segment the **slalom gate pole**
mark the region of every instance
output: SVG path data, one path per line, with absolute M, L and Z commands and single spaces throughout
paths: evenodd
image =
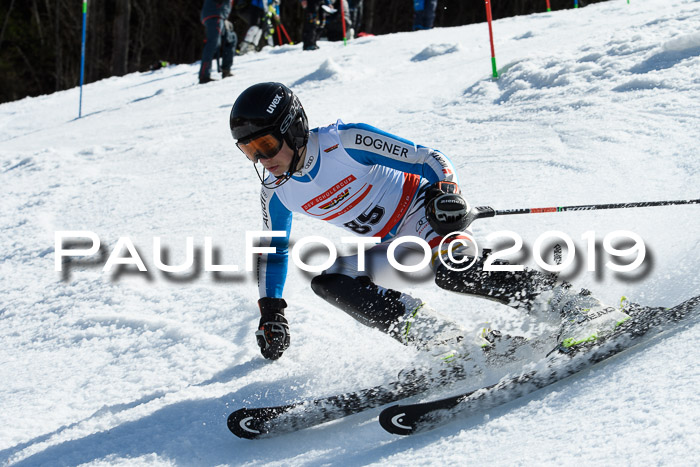
M 689 200 L 682 200 L 660 201 L 621 203 L 584 205 L 553 207 L 512 209 L 496 210 L 488 206 L 473 207 L 469 214 L 469 224 L 474 220 L 481 218 L 485 218 L 503 215 L 528 214 L 557 212 L 603 210 L 662 206 L 700 204 L 700 199 L 693 199 Z
M 546 0 L 547 10 L 545 11 L 550 12 L 551 12 L 551 9 L 550 0 Z
M 574 0 L 574 8 L 577 9 L 579 5 L 579 4 L 578 0 Z
M 491 52 L 492 72 L 493 78 L 498 79 L 498 74 L 496 64 L 495 52 L 493 36 L 492 27 L 492 16 L 491 11 L 490 0 L 485 0 L 486 11 L 489 33 L 490 44 L 491 48 Z
M 80 119 L 82 115 L 82 96 L 84 77 L 85 50 L 86 34 L 86 22 L 87 4 L 87 0 L 83 0 L 82 7 L 82 30 L 81 53 L 80 82 L 79 114 Z
M 278 42 L 280 46 L 284 44 L 283 43 L 280 28 L 278 23 L 276 26 L 276 30 L 278 38 Z
M 287 40 L 290 45 L 291 45 L 295 44 L 291 41 L 290 37 L 287 32 L 286 29 L 282 23 L 280 21 L 279 25 Z
M 346 28 L 344 10 L 344 0 L 340 0 L 340 5 L 341 21 L 342 25 L 343 37 L 344 46 L 347 46 L 347 39 Z

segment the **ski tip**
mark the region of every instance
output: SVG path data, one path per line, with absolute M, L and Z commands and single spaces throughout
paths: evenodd
M 387 432 L 398 435 L 409 435 L 415 433 L 416 426 L 409 421 L 404 406 L 400 405 L 395 405 L 387 408 L 382 411 L 379 416 L 379 423 Z
M 229 416 L 227 420 L 227 426 L 232 433 L 240 438 L 247 439 L 256 439 L 266 434 L 268 432 L 265 428 L 264 421 L 254 417 L 248 409 L 243 408 L 233 412 Z

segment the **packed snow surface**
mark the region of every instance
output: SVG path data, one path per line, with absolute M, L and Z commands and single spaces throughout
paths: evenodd
M 239 407 L 282 403 L 383 383 L 419 358 L 417 352 L 361 325 L 315 296 L 308 285 L 311 274 L 292 266 L 285 290 L 293 345 L 278 362 L 262 359 L 253 336 L 258 321 L 256 280 L 245 268 L 245 232 L 260 227 L 257 176 L 230 138 L 227 115 L 238 93 L 255 82 L 276 80 L 289 84 L 299 94 L 313 127 L 337 121 L 362 122 L 445 152 L 458 168 L 462 188 L 470 203 L 500 209 L 700 198 L 700 2 L 688 0 L 615 0 L 578 9 L 504 19 L 493 23 L 500 79 L 492 80 L 487 24 L 356 39 L 347 44 L 322 42 L 319 52 L 303 52 L 298 44 L 235 58 L 234 78 L 199 86 L 196 63 L 90 83 L 83 90 L 83 117 L 77 120 L 79 89 L 0 105 L 0 462 L 9 465 L 353 465 L 370 464 L 425 465 L 696 464 L 700 463 L 700 327 L 694 324 L 506 406 L 460 418 L 431 432 L 406 438 L 389 435 L 375 422 L 379 409 L 275 439 L 249 441 L 235 438 L 224 425 L 228 414 Z M 484 247 L 488 233 L 509 230 L 523 237 L 525 248 L 510 258 L 533 267 L 533 243 L 547 231 L 561 231 L 575 240 L 577 259 L 564 275 L 608 303 L 618 303 L 621 296 L 648 305 L 673 305 L 700 293 L 700 205 L 647 208 L 506 216 L 477 221 L 472 229 Z M 471 330 L 483 323 L 512 334 L 537 335 L 543 324 L 498 304 L 444 292 L 427 280 L 402 287 Z M 604 236 L 620 229 L 637 233 L 646 244 L 646 260 L 634 273 L 617 273 L 605 266 Z M 91 231 L 100 239 L 102 250 L 90 260 L 66 264 L 55 272 L 55 231 Z M 128 268 L 101 269 L 122 236 L 130 238 L 149 272 Z M 156 268 L 153 239 L 159 236 L 166 265 L 185 262 L 187 237 L 192 237 L 198 263 L 187 272 L 167 274 Z M 292 240 L 318 234 L 333 240 L 341 251 L 340 229 L 295 216 Z M 217 264 L 239 264 L 240 272 L 210 273 L 202 265 L 205 237 L 211 237 Z M 588 271 L 588 231 L 595 232 L 595 272 Z M 469 381 L 446 392 L 485 383 Z

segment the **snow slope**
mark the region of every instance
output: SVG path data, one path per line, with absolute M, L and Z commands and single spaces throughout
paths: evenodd
M 206 236 L 212 237 L 221 262 L 245 267 L 244 235 L 260 226 L 257 177 L 229 138 L 228 112 L 238 93 L 256 81 L 285 81 L 299 94 L 314 127 L 336 121 L 364 122 L 444 151 L 458 167 L 463 188 L 471 204 L 507 208 L 700 198 L 700 1 L 616 0 L 579 9 L 505 19 L 494 23 L 500 80 L 491 80 L 486 24 L 358 39 L 347 45 L 322 43 L 319 52 L 303 52 L 297 44 L 236 58 L 234 79 L 196 86 L 196 63 L 104 80 L 84 88 L 83 119 L 77 119 L 78 89 L 0 105 L 0 462 L 9 465 L 287 465 L 442 464 L 453 462 L 482 465 L 545 464 L 700 464 L 700 358 L 696 350 L 700 329 L 697 324 L 501 408 L 460 419 L 434 431 L 409 438 L 389 436 L 376 423 L 377 410 L 276 439 L 251 442 L 233 437 L 224 426 L 228 413 L 241 406 L 278 403 L 382 383 L 419 357 L 415 352 L 358 323 L 311 294 L 309 274 L 291 267 L 286 292 L 293 345 L 277 363 L 263 361 L 253 339 L 257 318 L 255 279 L 247 272 L 213 275 L 200 265 L 189 273 L 166 275 L 154 267 L 152 237 L 160 237 L 173 265 L 185 260 L 185 239 L 192 236 L 200 260 Z M 624 294 L 637 303 L 671 305 L 700 293 L 700 206 L 670 207 L 499 217 L 474 224 L 478 240 L 497 230 L 516 231 L 529 247 L 518 259 L 532 266 L 532 242 L 545 231 L 562 230 L 576 240 L 578 260 L 566 277 L 612 304 Z M 536 335 L 543 325 L 497 304 L 451 294 L 424 282 L 404 287 L 471 329 L 486 321 L 505 332 Z M 647 245 L 647 258 L 639 273 L 618 274 L 604 267 L 607 256 L 600 253 L 596 272 L 586 271 L 584 231 L 594 231 L 599 244 L 607 233 L 622 229 L 638 233 Z M 83 229 L 97 233 L 104 249 L 98 261 L 71 264 L 66 273 L 54 272 L 54 231 Z M 122 235 L 132 239 L 150 272 L 129 270 L 114 274 L 101 272 L 106 257 Z M 340 230 L 295 217 L 293 240 L 316 233 L 339 242 Z

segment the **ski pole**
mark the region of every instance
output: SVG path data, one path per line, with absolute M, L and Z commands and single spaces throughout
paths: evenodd
M 467 227 L 476 219 L 487 218 L 502 215 L 527 214 L 573 211 L 582 211 L 631 208 L 677 205 L 700 204 L 700 199 L 691 199 L 689 200 L 655 201 L 624 203 L 598 204 L 567 206 L 534 208 L 525 208 L 496 210 L 488 206 L 479 206 L 472 208 L 467 217 Z

